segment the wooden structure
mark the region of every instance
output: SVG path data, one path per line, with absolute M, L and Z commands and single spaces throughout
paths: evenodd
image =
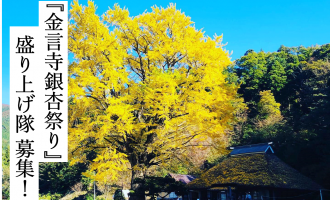
M 182 182 L 183 184 L 187 184 L 193 180 L 197 178 L 196 177 L 191 175 L 187 175 L 179 174 L 169 173 L 167 176 L 172 178 L 176 180 L 174 181 Z M 157 198 L 157 200 L 165 199 L 163 200 L 186 200 L 188 199 L 188 195 L 181 196 L 176 194 L 175 192 L 172 192 L 168 194 L 164 192 L 162 193 Z
M 308 193 L 312 193 L 324 188 L 322 187 L 283 162 L 279 158 L 275 156 L 270 144 L 266 143 L 246 146 L 234 147 L 232 151 L 224 161 L 209 170 L 198 178 L 190 182 L 187 186 L 189 189 L 189 200 L 245 200 L 249 195 L 254 200 L 274 200 L 280 197 L 292 197 L 307 194 L 296 199 L 308 199 Z

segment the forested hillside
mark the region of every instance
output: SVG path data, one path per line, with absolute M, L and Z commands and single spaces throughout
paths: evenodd
M 283 160 L 301 172 L 319 183 L 325 187 L 330 189 L 330 84 L 330 44 L 310 47 L 290 47 L 281 46 L 277 52 L 268 53 L 263 51 L 257 52 L 249 50 L 228 69 L 229 76 L 229 80 L 240 85 L 239 93 L 243 96 L 248 106 L 248 110 L 240 113 L 237 123 L 236 122 L 232 140 L 233 144 L 248 144 L 273 141 L 277 155 Z
M 8 197 L 9 195 L 9 144 L 10 134 L 9 130 L 10 126 L 9 119 L 9 114 L 10 110 L 9 109 L 9 105 L 3 104 L 2 105 L 2 167 L 3 171 L 2 182 L 2 196 L 4 197 Z
M 7 148 L 7 147 L 9 143 L 9 136 L 10 138 L 9 131 L 9 125 L 10 127 L 9 120 L 9 105 L 3 104 L 2 107 L 2 136 L 3 148 Z

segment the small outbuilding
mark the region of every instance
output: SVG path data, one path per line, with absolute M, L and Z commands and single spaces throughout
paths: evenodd
M 188 195 L 187 194 L 182 196 L 177 194 L 174 192 L 169 193 L 162 192 L 157 199 L 158 200 L 186 200 L 188 199 Z M 192 175 L 189 175 L 179 174 L 170 173 L 166 176 L 175 179 L 175 181 L 183 183 L 185 185 L 187 184 L 196 178 L 196 177 Z
M 187 184 L 189 191 L 189 200 L 245 200 L 250 198 L 254 200 L 272 200 L 290 197 L 297 197 L 297 199 L 309 199 L 311 194 L 319 195 L 319 191 L 323 188 L 318 184 L 283 162 L 275 155 L 273 150 L 270 145 L 272 143 L 263 143 L 254 145 L 231 147 L 232 151 L 224 161 L 209 170 L 194 180 Z

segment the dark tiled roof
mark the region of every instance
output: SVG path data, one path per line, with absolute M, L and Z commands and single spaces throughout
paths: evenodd
M 209 188 L 216 185 L 228 185 L 253 186 L 260 186 L 291 189 L 314 190 L 322 189 L 322 187 L 283 162 L 273 154 L 247 154 L 245 155 L 228 157 L 227 159 L 209 170 L 200 177 L 190 182 L 186 187 L 193 189 Z
M 177 181 L 183 182 L 183 183 L 187 184 L 193 180 L 197 178 L 196 177 L 191 175 L 187 175 L 177 174 L 169 173 L 169 177 L 170 176 L 176 180 Z
M 234 147 L 233 151 L 229 154 L 230 156 L 235 155 L 245 154 L 256 153 L 264 153 L 267 151 L 265 150 L 270 150 L 271 148 L 269 144 L 265 143 L 266 144 L 260 144 L 250 145 Z

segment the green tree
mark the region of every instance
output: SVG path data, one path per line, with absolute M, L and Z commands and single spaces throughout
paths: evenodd
M 86 172 L 87 166 L 81 163 L 71 166 L 70 167 L 69 163 L 63 162 L 57 163 L 39 163 L 39 190 L 40 194 L 58 193 L 63 195 L 67 193 L 74 184 L 81 181 L 82 177 L 82 172 Z
M 9 198 L 10 196 L 10 176 L 10 160 L 9 147 L 8 147 L 4 149 L 3 148 L 2 155 L 2 190 L 2 196 L 6 198 Z
M 252 143 L 273 141 L 275 150 L 282 159 L 306 175 L 317 181 L 325 187 L 329 187 L 328 181 L 330 177 L 329 168 L 330 164 L 329 160 L 330 150 L 330 134 L 329 130 L 330 118 L 329 58 L 330 43 L 321 46 L 303 47 L 289 47 L 281 46 L 277 52 L 268 53 L 249 51 L 236 62 L 236 66 L 231 68 L 231 72 L 236 74 L 229 76 L 233 79 L 237 76 L 237 82 L 241 84 L 241 88 L 239 91 L 247 102 L 249 109 L 246 116 L 245 121 L 240 123 L 244 125 L 235 134 L 239 135 L 235 138 L 235 144 L 248 144 Z M 280 104 L 279 109 L 283 118 L 276 123 L 266 123 L 268 116 L 264 114 L 260 106 L 262 99 L 258 92 L 268 90 L 274 95 L 272 101 Z M 266 63 L 262 66 L 258 65 L 260 61 Z M 260 56 L 265 54 L 265 58 Z

